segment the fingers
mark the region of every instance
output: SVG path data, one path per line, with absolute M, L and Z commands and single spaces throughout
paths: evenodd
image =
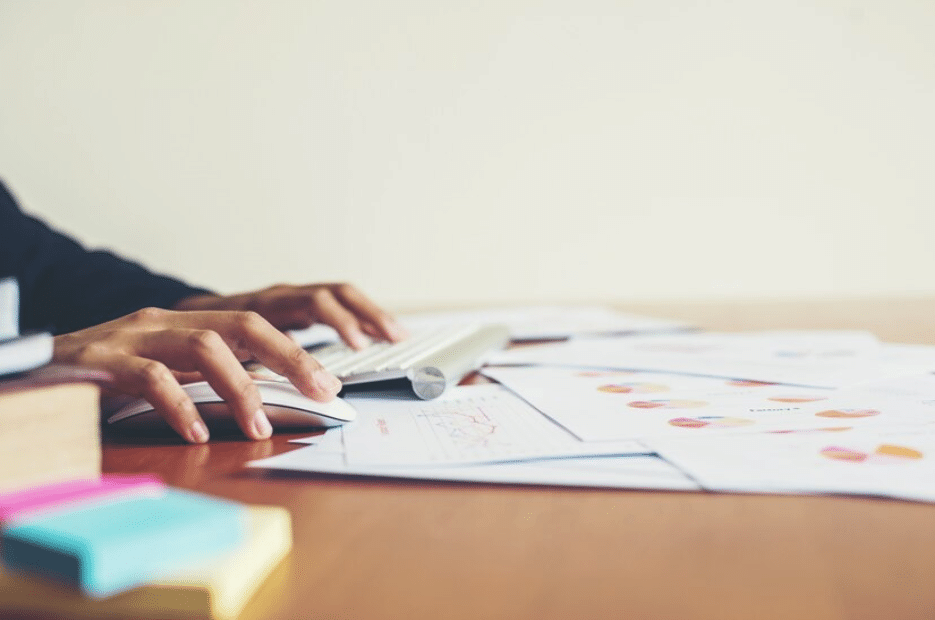
M 137 351 L 141 356 L 160 360 L 172 368 L 187 372 L 198 371 L 228 405 L 238 425 L 247 436 L 256 439 L 268 438 L 272 433 L 272 428 L 262 408 L 262 403 L 258 389 L 229 346 L 217 332 L 209 329 L 185 329 L 178 328 L 144 333 L 137 344 Z
M 288 378 L 299 391 L 313 399 L 321 401 L 331 400 L 341 388 L 341 384 L 336 377 L 322 368 L 320 364 L 291 339 L 254 312 L 187 312 L 178 314 L 177 322 L 186 327 L 191 326 L 210 325 L 228 348 L 238 371 L 238 380 L 248 380 L 249 376 L 240 364 L 239 360 L 256 359 L 271 370 Z M 229 361 L 219 372 L 226 374 L 236 372 Z M 217 389 L 206 373 L 206 379 Z M 231 387 L 235 392 L 240 387 L 236 385 Z M 204 343 L 196 343 L 200 348 Z M 179 366 L 178 370 L 188 370 Z
M 191 443 L 203 443 L 209 440 L 209 432 L 191 400 L 168 368 L 160 362 L 142 357 L 121 355 L 112 355 L 106 358 L 97 360 L 96 366 L 109 371 L 114 377 L 114 387 L 124 393 L 145 398 L 177 433 Z
M 180 385 L 180 381 L 205 379 L 228 405 L 239 426 L 247 436 L 256 439 L 268 438 L 272 430 L 264 412 L 257 387 L 241 364 L 242 360 L 257 359 L 275 372 L 288 377 L 303 394 L 321 401 L 331 400 L 341 388 L 340 382 L 294 342 L 256 313 L 227 311 L 177 312 L 149 309 L 91 328 L 56 337 L 54 361 L 108 370 L 115 378 L 113 388 L 126 394 L 146 398 L 173 428 L 189 441 L 199 443 L 208 440 L 208 431 L 191 400 Z
M 404 339 L 407 335 L 404 329 L 386 312 L 354 286 L 347 284 L 333 285 L 333 292 L 337 299 L 357 317 L 365 331 L 374 336 L 394 342 Z
M 292 340 L 254 311 L 169 311 L 149 308 L 98 326 L 56 338 L 54 360 L 67 363 L 78 363 L 108 370 L 117 377 L 115 387 L 128 394 L 145 397 L 178 433 L 193 443 L 207 441 L 208 431 L 179 381 L 203 377 L 229 406 L 239 426 L 247 436 L 257 439 L 268 437 L 272 430 L 262 408 L 259 392 L 240 362 L 254 358 L 277 374 L 287 377 L 300 392 L 319 401 L 330 401 L 341 388 L 340 382 Z M 333 326 L 350 345 L 360 349 L 370 343 L 365 334 L 397 342 L 406 334 L 390 316 L 354 287 L 345 283 L 302 287 L 275 287 L 252 295 L 254 304 L 257 296 L 270 295 L 261 304 L 269 313 L 277 308 L 291 312 L 304 304 L 308 316 Z
M 398 342 L 407 336 L 405 330 L 388 314 L 355 287 L 348 284 L 330 284 L 305 286 L 294 292 L 304 299 L 306 316 L 311 322 L 320 321 L 333 327 L 347 344 L 356 349 L 361 349 L 369 345 L 371 341 L 367 336 L 380 340 Z
M 398 342 L 407 336 L 406 331 L 386 312 L 354 286 L 346 283 L 328 283 L 300 286 L 280 284 L 257 291 L 222 297 L 213 296 L 191 298 L 179 304 L 176 308 L 190 310 L 220 310 L 255 311 L 279 329 L 295 329 L 307 327 L 316 322 L 322 322 L 335 328 L 346 342 L 354 348 L 362 348 L 370 344 L 367 336 L 392 342 Z
M 356 349 L 362 349 L 369 345 L 370 341 L 363 332 L 357 317 L 340 303 L 331 291 L 325 288 L 321 288 L 314 291 L 311 296 L 312 311 L 319 320 L 333 327 L 347 344 Z
M 178 382 L 183 385 L 198 382 L 206 380 L 201 373 L 196 371 L 188 372 L 183 372 L 170 369 L 172 373 Z

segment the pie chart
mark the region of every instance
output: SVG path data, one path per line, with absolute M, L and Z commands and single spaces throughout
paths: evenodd
M 669 390 L 668 386 L 660 384 L 648 383 L 616 383 L 599 386 L 597 390 L 601 392 L 610 393 L 620 393 L 624 394 L 631 393 L 649 393 L 664 392 Z

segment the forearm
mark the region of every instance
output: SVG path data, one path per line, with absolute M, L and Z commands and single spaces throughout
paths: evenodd
M 171 308 L 181 299 L 209 293 L 204 289 L 193 287 L 173 278 L 156 274 L 133 262 L 103 251 L 88 251 L 73 239 L 51 228 L 40 220 L 22 213 L 10 193 L 0 183 L 0 276 L 15 276 L 20 286 L 20 323 L 23 330 L 49 330 L 55 333 L 65 333 L 110 320 L 148 306 Z

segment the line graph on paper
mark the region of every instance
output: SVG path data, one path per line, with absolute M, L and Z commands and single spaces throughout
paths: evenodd
M 580 442 L 519 399 L 501 392 L 493 392 L 483 396 L 445 402 L 425 403 L 413 413 L 420 435 L 436 461 L 460 462 L 473 461 L 492 461 L 511 458 L 543 456 L 566 453 L 570 450 L 580 449 Z
M 463 408 L 452 405 L 444 410 L 424 411 L 419 414 L 437 433 L 446 437 L 452 442 L 469 449 L 489 449 L 498 447 L 505 447 L 501 440 L 503 434 L 499 432 L 501 425 L 484 412 L 484 406 L 475 406 Z
M 432 401 L 358 399 L 353 402 L 359 414 L 356 422 L 342 428 L 346 462 L 354 464 L 420 466 L 425 465 L 487 463 L 525 459 L 593 455 L 645 453 L 645 448 L 633 442 L 583 442 L 522 399 L 499 385 L 459 386 L 440 399 Z

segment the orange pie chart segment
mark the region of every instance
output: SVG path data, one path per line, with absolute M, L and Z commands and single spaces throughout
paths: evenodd
M 800 403 L 815 402 L 825 400 L 827 397 L 820 396 L 798 395 L 784 395 L 780 396 L 767 397 L 767 400 L 785 403 Z
M 787 429 L 767 431 L 767 433 L 776 434 L 809 434 L 829 432 L 838 432 L 852 430 L 852 427 L 848 426 L 840 426 L 838 427 L 827 427 L 811 429 Z
M 880 411 L 874 409 L 852 408 L 842 408 L 838 409 L 834 409 L 821 411 L 815 414 L 817 417 L 838 418 L 858 418 L 875 416 L 880 414 Z
M 755 424 L 753 420 L 733 417 L 711 416 L 699 416 L 695 418 L 682 417 L 669 420 L 670 425 L 682 428 L 730 428 Z
M 923 453 L 914 449 L 902 446 L 887 444 L 882 444 L 876 449 L 875 453 L 880 456 L 904 459 L 917 460 L 923 458 Z
M 705 401 L 681 399 L 660 399 L 656 400 L 636 401 L 628 402 L 629 407 L 641 409 L 680 409 L 704 407 L 709 404 Z
M 668 386 L 660 384 L 650 383 L 619 383 L 603 385 L 597 388 L 598 391 L 608 393 L 620 393 L 624 394 L 631 393 L 653 393 L 664 392 L 669 390 Z

